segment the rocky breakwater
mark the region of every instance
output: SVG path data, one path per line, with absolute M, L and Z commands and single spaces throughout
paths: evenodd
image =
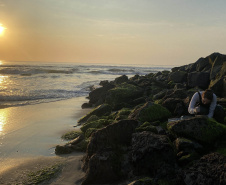
M 132 79 L 124 75 L 110 82 L 106 81 L 100 82 L 101 87 L 90 92 L 89 97 L 89 102 L 82 105 L 83 108 L 88 107 L 95 107 L 92 111 L 77 122 L 81 127 L 81 132 L 77 133 L 76 138 L 63 146 L 56 146 L 56 154 L 67 153 L 74 151 L 82 151 L 86 152 L 82 162 L 84 162 L 83 169 L 86 173 L 84 178 L 82 184 L 99 184 L 144 185 L 148 184 L 161 185 L 193 185 L 197 184 L 214 185 L 226 185 L 226 118 L 220 123 L 215 120 L 200 116 L 172 121 L 168 121 L 175 117 L 179 118 L 183 115 L 188 115 L 187 108 L 192 96 L 196 91 L 211 88 L 218 97 L 218 103 L 226 109 L 226 56 L 218 53 L 214 53 L 206 57 L 198 59 L 195 63 L 184 66 L 173 68 L 172 71 L 164 71 L 156 73 L 151 73 L 144 76 L 135 75 Z

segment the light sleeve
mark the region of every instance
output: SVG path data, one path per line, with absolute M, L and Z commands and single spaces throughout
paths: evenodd
M 198 101 L 199 103 L 199 95 L 197 91 L 194 95 L 193 95 L 188 108 L 188 112 L 191 114 L 195 114 L 195 111 L 194 113 L 195 109 L 195 106 Z
M 213 117 L 214 111 L 216 107 L 217 102 L 217 98 L 215 94 L 213 94 L 213 99 L 211 103 L 209 108 L 209 112 L 208 117 L 211 118 Z

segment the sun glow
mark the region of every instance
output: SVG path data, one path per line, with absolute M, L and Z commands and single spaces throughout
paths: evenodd
M 3 24 L 0 24 L 0 34 L 1 36 L 4 32 L 4 31 L 6 28 L 1 25 Z

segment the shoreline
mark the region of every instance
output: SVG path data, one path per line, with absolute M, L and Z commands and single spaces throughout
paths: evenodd
M 60 143 L 65 143 L 68 141 L 62 141 L 61 135 L 71 130 L 76 130 L 80 128 L 73 127 L 77 125 L 77 120 L 91 110 L 87 109 L 82 109 L 81 106 L 85 101 L 85 97 L 77 97 L 71 99 L 54 102 L 32 105 L 17 107 L 10 107 L 0 110 L 1 115 L 5 116 L 5 121 L 3 126 L 2 124 L 2 132 L 0 132 L 0 138 L 1 142 L 0 145 L 1 153 L 0 162 L 1 166 L 0 175 L 0 183 L 15 184 L 25 179 L 25 175 L 31 171 L 35 171 L 40 170 L 47 166 L 50 166 L 56 163 L 64 163 L 65 165 L 61 174 L 55 178 L 65 178 L 60 175 L 70 173 L 71 178 L 67 178 L 72 180 L 74 176 L 81 177 L 82 171 L 79 171 L 80 159 L 84 153 L 77 152 L 69 155 L 57 156 L 54 152 L 55 146 Z M 77 165 L 76 169 L 73 168 L 71 172 L 66 169 L 71 168 L 70 164 L 71 162 Z M 10 121 L 12 125 L 7 125 Z

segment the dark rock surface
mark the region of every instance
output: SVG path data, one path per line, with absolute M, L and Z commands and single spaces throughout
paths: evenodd
M 193 164 L 192 166 L 185 170 L 184 175 L 184 180 L 186 184 L 187 185 L 225 185 L 226 183 L 226 157 L 217 153 L 213 153 L 204 156 L 198 161 Z

